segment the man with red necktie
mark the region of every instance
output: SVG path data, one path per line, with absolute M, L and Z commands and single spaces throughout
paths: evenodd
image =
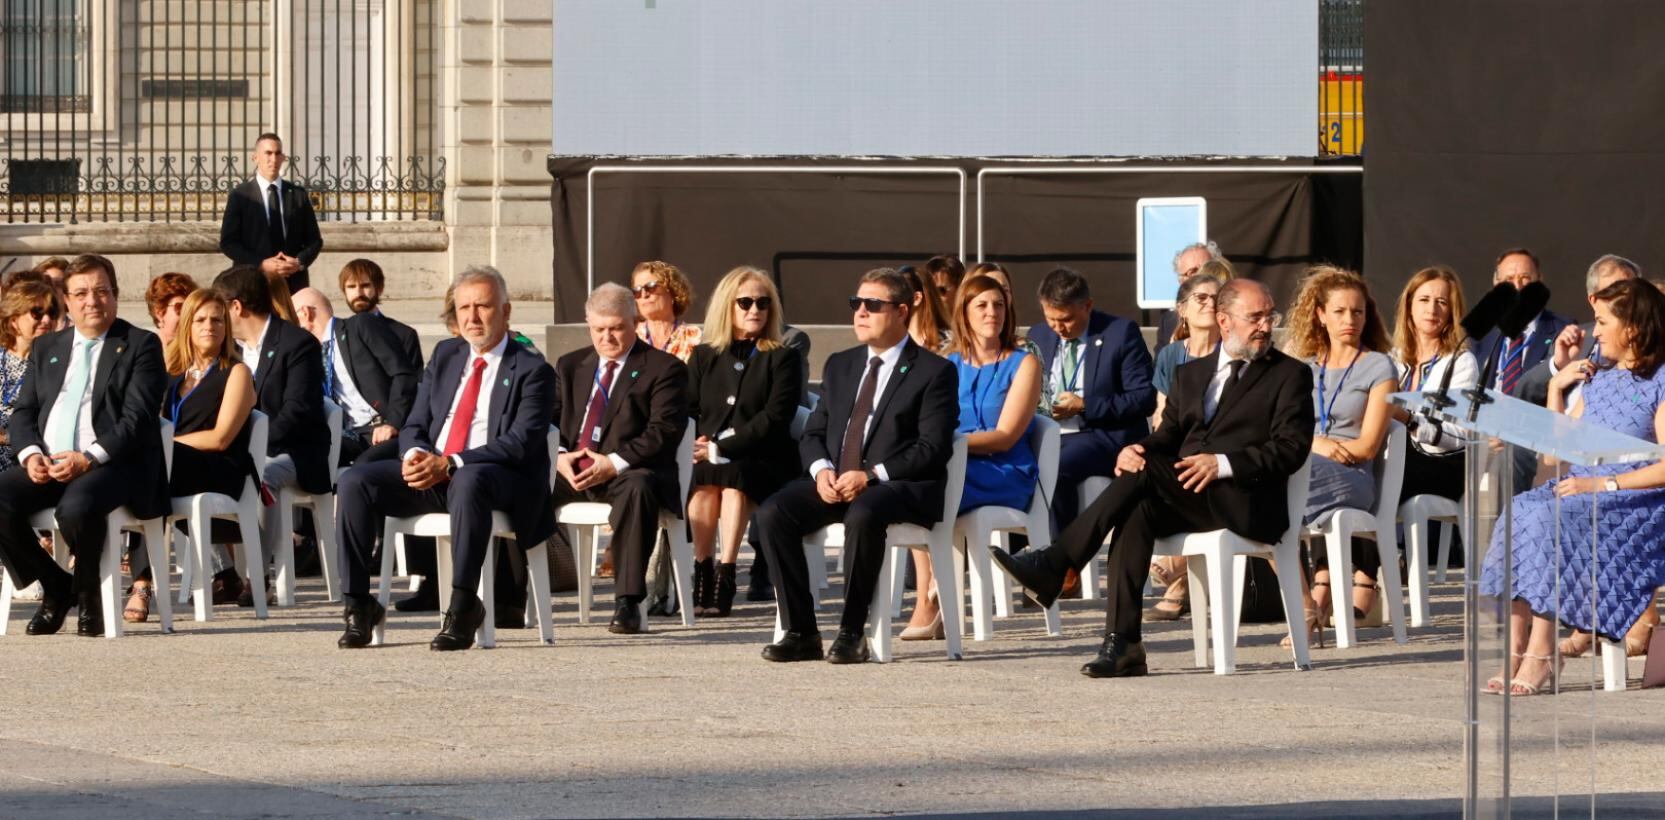
M 561 451 L 556 457 L 555 507 L 578 501 L 608 502 L 615 549 L 616 609 L 609 628 L 615 634 L 634 634 L 643 631 L 639 603 L 644 596 L 647 561 L 656 541 L 659 510 L 683 511 L 675 456 L 689 418 L 688 371 L 680 359 L 636 340 L 636 304 L 629 289 L 611 282 L 597 287 L 586 302 L 585 311 L 592 347 L 563 355 L 556 363 L 558 423 L 561 433 Z
M 549 539 L 556 528 L 548 488 L 550 465 L 546 433 L 554 417 L 555 377 L 545 360 L 508 337 L 510 309 L 506 284 L 495 268 L 473 267 L 461 274 L 454 290 L 459 337 L 439 343 L 421 381 L 413 407 L 399 436 L 401 460 L 357 465 L 339 481 L 337 526 L 347 577 L 344 633 L 337 644 L 344 649 L 368 646 L 373 628 L 385 618 L 385 611 L 369 592 L 372 545 L 384 518 L 450 512 L 453 590 L 440 632 L 429 645 L 436 652 L 470 648 L 486 613 L 477 593 L 495 510 L 508 512 L 519 545 L 533 545 Z

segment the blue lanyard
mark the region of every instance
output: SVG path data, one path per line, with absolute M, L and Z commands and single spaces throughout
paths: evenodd
M 1343 373 L 1337 385 L 1335 394 L 1331 396 L 1328 403 L 1325 402 L 1326 387 L 1325 382 L 1325 374 L 1328 368 L 1327 362 L 1320 362 L 1317 387 L 1318 395 L 1318 402 L 1321 413 L 1319 423 L 1319 435 L 1327 435 L 1331 425 L 1331 412 L 1335 403 L 1343 391 L 1344 384 L 1353 367 L 1363 353 L 1361 348 L 1355 355 Z
M 1401 389 L 1407 391 L 1424 387 L 1428 381 L 1429 375 L 1434 366 L 1439 362 L 1442 356 L 1436 354 L 1434 358 L 1425 363 L 1408 367 L 1407 372 L 1401 384 Z
M 183 394 L 174 396 L 170 404 L 170 419 L 177 427 L 180 410 L 184 401 L 200 387 L 217 368 L 217 362 L 213 362 L 196 384 Z

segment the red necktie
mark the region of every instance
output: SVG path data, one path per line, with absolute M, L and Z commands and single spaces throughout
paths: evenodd
M 466 448 L 481 388 L 486 362 L 483 358 L 475 358 L 472 369 L 452 418 L 452 423 L 442 456 L 450 457 Z
M 579 438 L 574 445 L 575 449 L 591 448 L 596 443 L 595 438 L 596 432 L 602 421 L 618 362 L 608 361 L 598 389 L 594 391 L 590 399 Z M 587 469 L 593 460 L 588 457 L 581 457 L 574 463 L 579 470 Z

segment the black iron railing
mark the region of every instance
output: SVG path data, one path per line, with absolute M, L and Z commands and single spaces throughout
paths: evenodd
M 438 154 L 438 70 L 440 0 L 291 0 L 284 4 L 263 0 L 0 0 L 0 212 L 6 222 L 218 220 L 228 191 L 253 174 L 250 157 L 257 135 L 272 130 L 282 136 L 291 159 L 285 175 L 309 189 L 321 220 L 442 219 L 445 162 Z
M 1320 154 L 1328 156 L 1362 155 L 1364 143 L 1364 0 L 1319 0 L 1319 62 Z

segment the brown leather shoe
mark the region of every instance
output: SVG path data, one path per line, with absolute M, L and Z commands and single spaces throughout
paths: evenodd
M 1062 589 L 1059 598 L 1078 599 L 1082 597 L 1082 583 L 1080 574 L 1075 569 L 1067 570 Z
M 242 578 L 237 575 L 235 570 L 228 569 L 222 571 L 214 576 L 211 589 L 211 600 L 214 605 L 236 604 L 243 591 L 244 587 Z

